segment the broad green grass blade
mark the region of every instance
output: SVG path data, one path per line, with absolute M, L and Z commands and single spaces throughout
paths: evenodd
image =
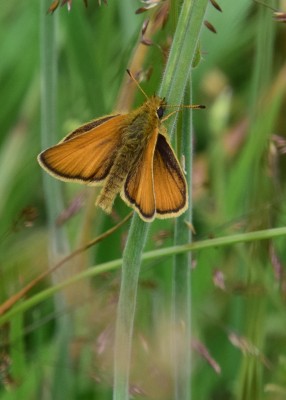
M 114 357 L 114 400 L 125 400 L 129 398 L 129 379 L 132 339 L 138 280 L 142 255 L 149 226 L 136 215 L 133 219 L 129 232 L 129 237 L 123 254 L 122 277 L 117 319 L 115 348 Z M 166 96 L 167 100 L 172 104 L 180 104 L 184 95 L 184 91 L 190 75 L 192 65 L 192 61 L 197 47 L 201 27 L 207 3 L 206 0 L 192 2 L 186 1 L 183 3 L 176 31 L 160 89 L 158 94 Z M 173 122 L 173 127 L 169 127 L 171 136 L 175 122 Z M 134 288 L 129 288 L 130 282 L 134 283 Z
M 172 311 L 172 317 L 173 321 L 172 326 L 174 330 L 173 334 L 172 349 L 174 372 L 174 399 L 190 399 L 191 395 L 190 391 L 191 385 L 191 353 L 190 349 L 191 335 L 191 253 L 174 255 L 173 278 Z M 191 113 L 189 110 L 183 114 L 182 132 L 178 139 L 178 157 L 185 160 L 185 168 L 189 191 L 189 208 L 185 213 L 176 219 L 175 224 L 175 233 L 174 242 L 176 246 L 185 243 L 191 243 L 192 235 L 190 227 L 186 222 L 192 223 L 192 153 L 193 133 Z M 192 104 L 191 89 L 191 85 L 186 89 L 185 104 Z

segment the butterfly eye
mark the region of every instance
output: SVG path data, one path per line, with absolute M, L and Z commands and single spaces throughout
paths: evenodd
M 161 106 L 157 109 L 156 113 L 157 111 L 157 115 L 160 120 L 163 116 L 164 112 L 164 108 Z

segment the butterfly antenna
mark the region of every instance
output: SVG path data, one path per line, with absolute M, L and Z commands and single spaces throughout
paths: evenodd
M 144 95 L 148 100 L 148 96 L 147 95 L 142 88 L 139 83 L 135 78 L 129 69 L 126 70 L 128 74 L 133 81 L 139 89 Z
M 178 108 L 177 110 L 173 111 L 167 115 L 163 118 L 162 117 L 162 122 L 167 120 L 169 117 L 186 108 L 191 109 L 205 109 L 205 106 L 203 105 L 198 105 L 194 104 L 196 105 L 167 105 L 167 108 L 171 107 L 175 107 Z

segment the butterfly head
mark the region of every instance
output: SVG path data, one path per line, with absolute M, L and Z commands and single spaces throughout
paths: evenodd
M 155 113 L 156 119 L 162 120 L 161 119 L 163 118 L 166 108 L 167 104 L 165 100 L 165 98 L 162 98 L 158 96 L 154 95 L 148 99 L 146 103 L 147 103 L 150 109 L 151 112 L 151 108 L 153 113 Z
M 161 99 L 160 98 L 161 102 L 159 106 L 156 111 L 157 115 L 157 116 L 160 120 L 164 115 L 166 107 L 166 104 L 165 99 Z

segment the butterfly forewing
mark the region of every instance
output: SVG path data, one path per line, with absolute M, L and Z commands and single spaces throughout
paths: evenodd
M 188 201 L 186 180 L 185 179 L 184 174 L 176 157 L 171 147 L 163 135 L 159 134 L 155 150 L 153 164 L 153 170 L 154 188 L 157 218 L 165 218 L 182 214 L 187 208 Z
M 124 192 L 121 193 L 123 199 L 137 210 L 142 218 L 146 221 L 151 221 L 155 215 L 155 203 L 152 165 L 155 146 L 158 133 L 155 129 L 146 147 L 140 156 L 138 160 L 136 160 L 127 177 L 124 187 Z
M 49 172 L 62 180 L 83 182 L 95 184 L 104 180 L 109 172 L 115 157 L 116 152 L 120 146 L 122 133 L 118 128 L 118 124 L 124 124 L 125 115 L 118 115 L 105 117 L 85 125 L 70 134 L 60 143 L 44 151 L 39 155 L 38 159 L 41 165 Z

